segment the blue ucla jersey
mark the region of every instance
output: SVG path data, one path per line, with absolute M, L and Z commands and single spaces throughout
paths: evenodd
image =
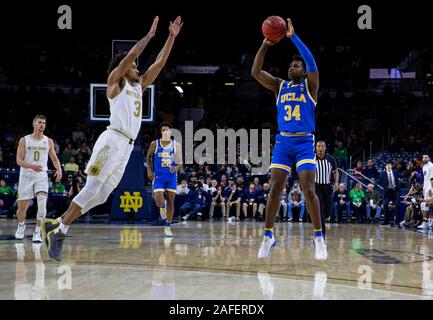
M 280 86 L 277 103 L 278 115 L 278 130 L 281 132 L 292 133 L 299 133 L 303 132 L 310 133 L 315 133 L 315 108 L 316 104 L 309 91 L 306 77 L 303 81 L 298 84 L 293 84 L 288 81 L 283 81 Z
M 154 170 L 155 174 L 171 174 L 170 169 L 171 166 L 176 166 L 175 160 L 176 156 L 175 143 L 173 139 L 167 147 L 163 147 L 160 138 L 157 141 L 157 146 L 154 155 Z

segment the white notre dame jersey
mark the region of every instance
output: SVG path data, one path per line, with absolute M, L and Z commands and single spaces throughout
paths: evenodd
M 48 137 L 44 136 L 42 140 L 36 140 L 30 135 L 24 136 L 25 142 L 25 153 L 24 160 L 28 163 L 36 165 L 40 165 L 43 167 L 43 171 L 46 172 L 48 169 L 47 165 L 48 161 L 49 151 L 49 142 Z M 21 168 L 21 170 L 32 172 L 35 172 L 31 169 L 27 168 Z
M 142 108 L 142 88 L 139 82 L 131 86 L 126 79 L 125 84 L 121 92 L 113 99 L 108 98 L 110 106 L 110 125 L 106 128 L 117 130 L 121 132 L 129 138 L 135 140 L 139 132 L 141 126 Z

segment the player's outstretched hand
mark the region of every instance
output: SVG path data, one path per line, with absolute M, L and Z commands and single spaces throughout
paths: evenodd
M 170 21 L 169 29 L 170 35 L 176 37 L 179 33 L 183 24 L 182 20 L 180 16 L 179 16 L 174 20 L 176 21 L 172 22 Z
M 151 181 L 155 180 L 154 179 L 154 175 L 150 173 L 148 175 L 148 179 Z
M 156 32 L 157 26 L 159 19 L 158 15 L 157 17 L 156 15 L 153 21 L 152 25 L 148 33 L 148 34 L 150 37 L 154 37 Z
M 287 18 L 287 31 L 286 36 L 290 38 L 293 34 L 295 34 L 294 28 L 290 18 Z

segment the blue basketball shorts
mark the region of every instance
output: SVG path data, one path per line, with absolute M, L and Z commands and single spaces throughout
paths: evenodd
M 316 160 L 314 142 L 314 135 L 310 135 L 291 137 L 278 134 L 276 137 L 275 145 L 273 151 L 271 164 L 270 168 L 276 168 L 287 171 L 290 174 L 295 165 L 298 173 L 305 170 L 316 170 Z
M 173 192 L 175 193 L 177 188 L 177 175 L 176 173 L 170 174 L 159 174 L 155 173 L 155 177 L 153 183 L 153 192 L 157 192 L 162 191 L 162 192 L 166 191 Z

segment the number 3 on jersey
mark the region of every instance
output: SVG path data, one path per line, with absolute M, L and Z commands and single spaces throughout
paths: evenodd
M 135 117 L 139 117 L 141 112 L 141 102 L 137 100 L 134 104 L 135 104 L 135 110 L 134 115 Z
M 292 107 L 289 105 L 285 105 L 284 107 L 287 112 L 287 114 L 284 118 L 285 121 L 291 121 L 292 117 L 294 117 L 296 121 L 300 121 L 300 106 L 298 105 L 296 105 L 292 113 Z

